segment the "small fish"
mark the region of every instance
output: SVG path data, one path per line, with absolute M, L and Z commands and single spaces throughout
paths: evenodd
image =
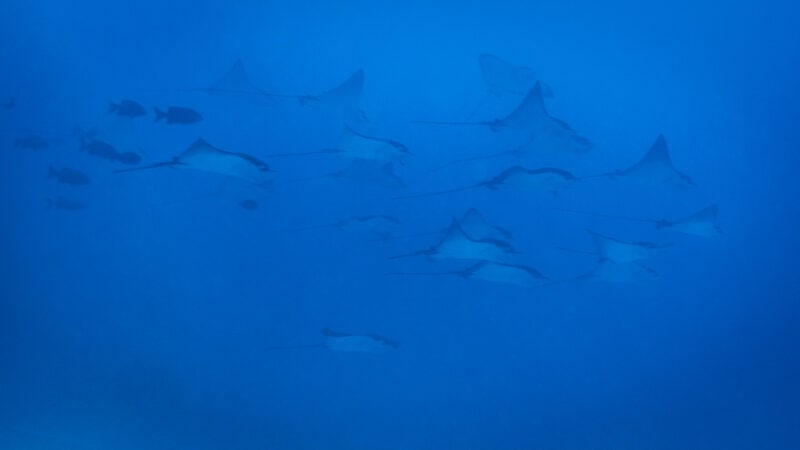
M 108 114 L 114 113 L 119 116 L 134 118 L 146 115 L 147 114 L 145 108 L 137 102 L 130 100 L 123 100 L 118 103 L 109 102 Z
M 141 162 L 141 157 L 139 154 L 132 152 L 120 152 L 112 145 L 104 141 L 93 139 L 88 140 L 84 139 L 81 143 L 81 150 L 86 152 L 91 155 L 99 158 L 122 163 L 128 165 L 134 165 Z
M 84 173 L 78 170 L 65 167 L 61 168 L 60 170 L 50 165 L 49 170 L 48 178 L 53 179 L 60 183 L 67 184 L 74 186 L 83 186 L 91 184 L 90 178 Z
M 61 196 L 57 196 L 53 198 L 50 197 L 46 198 L 47 206 L 49 208 L 68 211 L 75 211 L 80 210 L 85 208 L 85 204 L 80 200 Z
M 155 122 L 158 122 L 164 118 L 167 124 L 192 124 L 203 120 L 203 117 L 197 112 L 189 108 L 171 106 L 165 111 L 159 110 L 158 108 L 154 108 L 155 116 Z
M 80 149 L 91 155 L 102 159 L 117 160 L 119 156 L 119 152 L 117 152 L 116 148 L 107 142 L 96 139 L 92 139 L 88 140 L 82 140 Z
M 22 137 L 16 139 L 14 145 L 17 148 L 29 150 L 41 150 L 47 148 L 50 144 L 42 137 L 34 134 Z
M 247 199 L 240 202 L 239 201 L 239 206 L 246 210 L 253 211 L 259 208 L 259 203 L 255 200 L 251 199 Z

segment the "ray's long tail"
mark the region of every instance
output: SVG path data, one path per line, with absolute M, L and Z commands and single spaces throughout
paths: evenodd
M 118 169 L 113 171 L 114 174 L 129 172 L 147 170 L 163 167 L 175 167 L 180 165 L 180 162 L 172 161 L 165 161 L 163 162 L 156 163 L 148 165 L 136 167 L 123 169 Z

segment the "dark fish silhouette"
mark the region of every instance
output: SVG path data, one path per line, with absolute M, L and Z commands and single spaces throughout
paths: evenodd
M 67 184 L 74 186 L 83 186 L 91 184 L 91 179 L 84 173 L 78 170 L 65 167 L 58 169 L 50 165 L 49 170 L 48 178 L 53 179 L 60 183 Z
M 68 211 L 75 211 L 80 210 L 85 208 L 85 204 L 80 200 L 66 197 L 62 196 L 57 196 L 55 197 L 50 197 L 46 198 L 47 206 L 49 208 Z
M 159 110 L 158 108 L 154 108 L 155 116 L 154 122 L 158 122 L 163 119 L 168 124 L 191 124 L 199 122 L 203 120 L 203 117 L 196 111 L 192 109 L 183 107 L 170 106 L 166 111 Z
M 15 140 L 14 145 L 15 148 L 30 150 L 41 150 L 46 148 L 50 145 L 47 140 L 39 135 L 32 134 L 26 136 L 20 137 Z
M 141 156 L 133 152 L 120 152 L 112 145 L 104 141 L 96 139 L 84 139 L 81 143 L 81 150 L 86 152 L 91 155 L 98 158 L 122 163 L 128 165 L 134 165 L 141 162 Z
M 119 116 L 134 118 L 146 115 L 147 114 L 145 108 L 137 102 L 130 100 L 123 100 L 118 103 L 116 103 L 109 101 L 108 114 L 115 114 Z

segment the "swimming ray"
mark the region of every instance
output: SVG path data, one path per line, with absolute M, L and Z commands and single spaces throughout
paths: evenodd
M 482 188 L 486 188 L 490 190 L 496 190 L 502 187 L 513 187 L 520 190 L 529 191 L 547 191 L 555 195 L 560 191 L 567 188 L 573 183 L 583 178 L 575 176 L 569 172 L 561 169 L 547 167 L 536 169 L 528 169 L 521 166 L 512 166 L 494 177 L 482 182 L 435 192 L 394 197 L 394 199 L 409 199 L 430 197 Z
M 394 256 L 388 259 L 395 259 L 418 256 L 426 256 L 433 260 L 457 259 L 464 260 L 475 260 L 502 261 L 510 255 L 520 253 L 508 242 L 500 239 L 486 238 L 478 239 L 467 234 L 456 219 L 453 219 L 443 237 L 434 245 L 428 248 L 405 254 Z
M 618 263 L 624 263 L 633 262 L 652 257 L 655 251 L 669 247 L 671 246 L 667 244 L 660 244 L 644 241 L 630 242 L 621 240 L 598 233 L 591 230 L 587 230 L 592 238 L 596 248 L 596 252 L 602 260 L 607 260 Z
M 264 156 L 269 158 L 301 156 L 323 154 L 335 155 L 341 158 L 356 160 L 360 159 L 400 164 L 402 165 L 411 154 L 406 146 L 394 140 L 366 135 L 355 130 L 348 125 L 345 125 L 339 141 L 335 147 L 305 152 L 273 153 Z
M 656 271 L 636 262 L 619 263 L 608 260 L 601 260 L 595 268 L 586 274 L 577 278 L 590 281 L 629 284 L 643 284 L 659 278 L 660 276 Z
M 269 99 L 272 95 L 254 85 L 250 80 L 247 74 L 241 59 L 236 59 L 234 63 L 228 71 L 219 79 L 211 83 L 208 87 L 196 89 L 198 91 L 213 95 L 219 95 L 249 99 Z
M 479 65 L 482 77 L 487 86 L 489 93 L 497 97 L 502 97 L 508 95 L 525 95 L 538 80 L 537 76 L 531 68 L 526 66 L 517 66 L 492 54 L 484 53 L 479 56 Z M 542 83 L 542 88 L 544 97 L 553 97 L 552 91 L 549 87 Z
M 232 152 L 216 148 L 201 138 L 192 143 L 185 151 L 169 160 L 148 165 L 129 169 L 116 170 L 115 173 L 127 172 L 152 169 L 162 167 L 187 168 L 239 178 L 258 185 L 265 185 L 270 181 L 273 172 L 266 163 L 253 156 L 244 153 Z
M 540 285 L 549 279 L 533 268 L 525 265 L 505 263 L 493 261 L 480 261 L 463 270 L 446 272 L 388 272 L 387 275 L 415 276 L 455 276 L 467 279 L 478 279 L 491 282 L 514 285 L 524 287 L 528 287 Z
M 544 103 L 541 83 L 537 82 L 517 107 L 505 117 L 489 121 L 460 122 L 454 121 L 413 121 L 413 123 L 440 125 L 460 125 L 483 126 L 489 127 L 493 132 L 507 129 L 527 132 L 531 137 L 540 139 L 544 136 L 562 141 L 566 150 L 575 153 L 583 153 L 591 149 L 593 145 L 589 140 L 581 136 L 576 132 L 565 122 L 550 115 L 547 111 Z
M 625 169 L 616 171 L 611 174 L 613 178 L 617 179 L 630 180 L 647 184 L 664 184 L 684 189 L 688 188 L 697 187 L 692 178 L 676 169 L 672 161 L 666 141 L 665 137 L 660 133 L 649 150 L 641 159 L 631 166 Z
M 513 235 L 507 230 L 503 228 L 489 223 L 476 208 L 469 208 L 466 212 L 457 219 L 459 224 L 466 234 L 476 239 L 493 239 L 510 241 L 513 240 Z M 400 236 L 392 236 L 389 240 L 403 239 L 436 235 L 445 235 L 449 228 L 430 232 L 426 232 Z
M 556 208 L 556 210 L 579 214 L 612 219 L 653 224 L 659 229 L 665 229 L 696 236 L 705 237 L 714 237 L 722 234 L 721 228 L 716 224 L 718 213 L 718 205 L 712 204 L 686 217 L 677 220 L 640 218 L 570 209 L 562 208 Z
M 345 116 L 345 122 L 366 122 L 366 116 L 359 106 L 360 99 L 364 83 L 364 71 L 360 68 L 339 85 L 329 90 L 316 95 L 307 95 L 297 97 L 302 104 L 310 104 L 314 103 L 334 107 L 340 110 Z
M 398 342 L 383 336 L 374 333 L 362 334 L 352 334 L 335 331 L 328 328 L 324 328 L 319 331 L 325 340 L 322 343 L 290 346 L 276 346 L 262 348 L 267 351 L 278 350 L 287 350 L 311 348 L 324 348 L 332 351 L 341 352 L 376 353 L 385 353 L 399 348 Z

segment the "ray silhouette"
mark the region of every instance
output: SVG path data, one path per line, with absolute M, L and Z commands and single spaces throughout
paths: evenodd
M 654 224 L 659 229 L 670 230 L 686 234 L 710 238 L 722 234 L 722 229 L 717 225 L 718 207 L 716 204 L 712 204 L 696 212 L 685 217 L 674 220 L 664 219 L 651 219 L 601 213 L 563 208 L 556 208 L 556 210 L 585 215 L 610 219 Z

